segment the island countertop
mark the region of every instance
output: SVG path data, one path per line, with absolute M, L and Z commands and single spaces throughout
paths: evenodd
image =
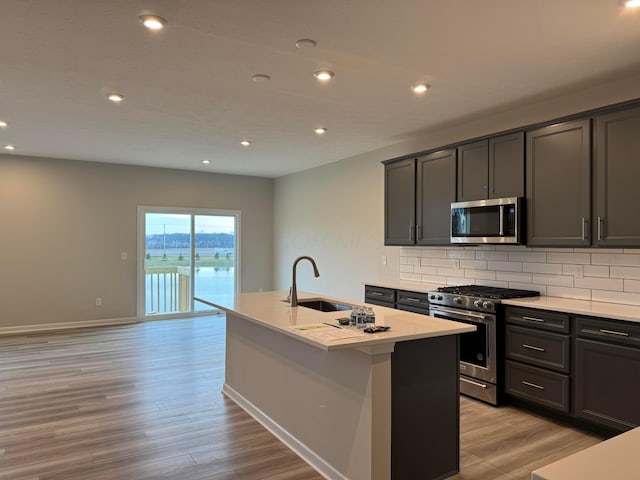
M 341 331 L 352 331 L 355 336 L 328 340 L 300 328 L 309 325 L 319 326 L 324 324 L 338 325 L 337 319 L 349 315 L 350 311 L 322 312 L 301 306 L 291 307 L 286 301 L 287 291 L 270 291 L 268 292 L 242 293 L 236 296 L 233 307 L 207 302 L 216 307 L 250 321 L 292 337 L 326 351 L 350 348 L 358 348 L 419 339 L 459 334 L 475 331 L 475 326 L 467 324 L 375 305 L 366 304 L 374 309 L 376 325 L 390 326 L 390 331 L 371 334 L 364 333 L 352 327 L 342 327 Z M 365 305 L 364 303 L 347 301 L 338 298 L 298 291 L 298 301 L 323 299 L 339 303 L 357 306 Z M 325 325 L 328 330 L 333 328 Z

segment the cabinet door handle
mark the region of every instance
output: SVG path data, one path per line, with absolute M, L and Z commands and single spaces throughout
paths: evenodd
M 627 337 L 629 336 L 629 333 L 616 331 L 605 329 L 599 329 L 599 330 L 601 333 L 613 335 Z
M 414 302 L 419 303 L 422 301 L 419 299 L 410 297 L 406 297 L 403 299 L 409 302 Z
M 417 240 L 421 240 L 422 238 L 422 227 L 421 225 L 417 225 Z
M 526 381 L 522 381 L 521 383 L 527 386 L 541 390 L 545 390 L 544 386 L 543 386 L 533 383 Z
M 597 221 L 598 225 L 597 226 L 597 240 L 602 240 L 602 230 L 603 218 L 598 216 Z
M 380 292 L 378 292 L 372 291 L 374 292 L 369 292 L 369 295 L 372 296 L 383 296 L 384 294 Z
M 545 321 L 544 319 L 534 318 L 536 317 L 523 316 L 522 318 L 523 320 L 534 321 L 540 323 L 545 323 Z
M 545 348 L 540 347 L 532 345 L 526 344 L 522 344 L 523 347 L 527 349 L 533 350 L 541 352 L 545 352 L 546 351 Z
M 411 224 L 409 230 L 409 238 L 412 242 L 414 239 L 414 226 L 415 225 Z
M 586 240 L 586 229 L 587 219 L 583 217 L 582 220 L 582 239 L 583 241 Z
M 500 205 L 499 208 L 499 236 L 503 236 L 504 234 L 504 205 Z

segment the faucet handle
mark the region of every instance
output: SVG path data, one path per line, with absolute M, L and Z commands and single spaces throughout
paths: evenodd
M 292 288 L 294 287 L 290 286 L 289 293 L 287 299 L 288 302 L 291 302 Z

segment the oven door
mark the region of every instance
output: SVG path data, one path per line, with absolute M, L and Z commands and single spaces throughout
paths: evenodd
M 460 336 L 460 374 L 492 383 L 497 383 L 496 334 L 496 315 L 439 306 L 430 305 L 430 315 L 439 318 L 470 324 L 476 326 L 476 331 L 462 334 Z

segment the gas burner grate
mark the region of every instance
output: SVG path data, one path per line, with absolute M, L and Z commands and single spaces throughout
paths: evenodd
M 519 298 L 539 296 L 539 292 L 530 290 L 513 289 L 507 288 L 495 287 L 476 285 L 464 285 L 460 286 L 438 287 L 439 292 L 452 294 L 486 298 L 493 299 L 500 299 Z

